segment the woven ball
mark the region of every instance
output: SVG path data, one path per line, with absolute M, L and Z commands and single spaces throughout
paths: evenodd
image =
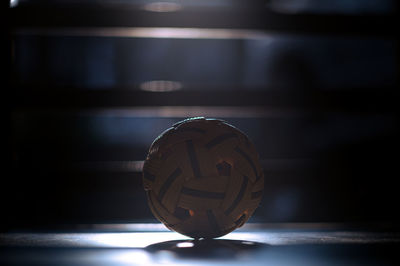
M 220 237 L 243 225 L 253 213 L 259 204 L 263 193 L 264 179 L 257 152 L 255 148 L 246 135 L 236 128 L 221 120 L 200 118 L 191 118 L 180 122 L 168 129 L 155 139 L 151 146 L 143 168 L 143 180 L 150 208 L 155 217 L 163 223 L 170 229 L 195 239 Z

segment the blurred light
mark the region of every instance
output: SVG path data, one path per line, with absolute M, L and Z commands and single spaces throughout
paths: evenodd
M 189 39 L 255 39 L 272 40 L 271 34 L 263 31 L 257 30 L 232 29 L 188 28 L 160 27 L 131 27 L 101 28 L 59 28 L 55 29 L 47 28 L 31 28 L 19 29 L 15 31 L 16 34 L 27 35 L 39 35 L 62 36 L 81 36 L 112 37 L 160 38 Z
M 180 242 L 182 243 L 178 243 L 175 245 L 179 248 L 190 248 L 194 246 L 195 245 L 191 242 Z
M 140 251 L 136 251 L 131 250 L 127 251 L 124 250 L 122 251 L 119 250 L 108 255 L 108 258 L 104 258 L 108 261 L 119 264 L 134 265 L 154 265 L 151 258 L 147 253 Z
M 149 3 L 145 5 L 144 5 L 143 9 L 147 11 L 154 12 L 175 12 L 183 9 L 183 6 L 179 4 L 175 3 L 167 2 L 152 2 L 154 3 Z
M 10 7 L 13 8 L 17 6 L 19 2 L 19 0 L 10 0 Z
M 165 241 L 169 241 L 179 239 L 190 239 L 175 232 L 149 232 L 145 233 L 139 232 L 141 233 L 103 233 L 86 235 L 86 243 L 90 246 L 106 247 L 121 248 L 143 248 L 149 245 L 156 243 Z M 83 242 L 81 239 L 81 243 Z
M 151 245 L 157 244 L 169 241 L 178 241 L 181 243 L 190 243 L 192 239 L 175 232 L 121 232 L 119 233 L 6 233 L 0 234 L 0 247 L 6 243 L 10 247 L 42 247 L 77 248 L 145 248 Z M 366 244 L 381 243 L 398 243 L 398 236 L 385 232 L 365 232 L 336 230 L 332 230 L 329 224 L 322 231 L 316 231 L 316 228 L 324 228 L 315 224 L 306 224 L 305 228 L 301 229 L 302 225 L 295 230 L 293 229 L 295 224 L 287 224 L 286 229 L 280 228 L 276 229 L 273 224 L 263 225 L 263 229 L 252 230 L 250 226 L 248 230 L 237 230 L 217 239 L 226 240 L 236 240 L 245 245 L 249 245 L 253 242 L 273 245 L 312 244 L 349 244 L 362 243 Z M 270 226 L 275 229 L 273 231 Z
M 182 88 L 182 83 L 174 81 L 162 80 L 157 80 L 153 81 L 143 82 L 144 83 L 140 84 L 140 89 L 145 91 L 158 92 L 167 92 L 179 90 Z
M 241 243 L 245 245 L 255 245 L 255 242 L 247 241 L 242 241 Z
M 153 106 L 151 107 L 136 107 L 128 108 L 98 109 L 83 111 L 80 112 L 80 114 L 92 116 L 107 117 L 137 117 L 142 118 L 151 117 L 174 118 L 182 118 L 202 116 L 205 117 L 232 118 L 243 118 L 266 117 L 292 116 L 301 117 L 307 115 L 307 112 L 298 109 L 288 110 L 284 110 L 271 108 L 267 108 L 255 106 L 232 106 L 227 107 L 223 106 L 209 106 L 205 107 L 199 106 Z
M 123 223 L 121 224 L 113 223 L 111 224 L 90 224 L 90 228 L 97 231 L 106 232 L 128 232 L 128 231 L 132 232 L 136 231 L 137 232 L 169 232 L 169 229 L 166 228 L 164 224 L 160 223 Z M 81 228 L 85 228 L 84 225 L 81 225 Z

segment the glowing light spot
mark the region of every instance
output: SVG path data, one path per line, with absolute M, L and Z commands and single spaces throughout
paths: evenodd
M 152 3 L 151 3 L 144 5 L 143 9 L 150 12 L 175 12 L 180 10 L 183 9 L 182 5 L 176 3 L 166 2 L 154 2 Z
M 247 241 L 243 241 L 240 243 L 247 245 L 254 245 L 254 242 Z
M 20 0 L 10 0 L 10 7 L 12 7 L 12 8 L 17 6 L 19 1 Z
M 174 81 L 162 80 L 157 80 L 153 81 L 144 82 L 140 85 L 140 89 L 145 91 L 158 92 L 167 92 L 179 90 L 183 87 L 182 83 Z
M 194 246 L 194 244 L 190 242 L 182 242 L 175 245 L 179 248 L 189 248 Z

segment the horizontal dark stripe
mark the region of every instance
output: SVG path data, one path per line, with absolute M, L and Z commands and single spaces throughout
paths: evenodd
M 258 175 L 256 167 L 254 163 L 251 158 L 250 158 L 248 154 L 247 154 L 241 149 L 237 146 L 235 149 L 235 151 L 239 153 L 241 156 L 245 158 L 248 163 L 249 163 L 252 168 L 254 172 L 256 177 L 256 182 L 260 177 Z
M 181 175 L 182 172 L 180 168 L 177 168 L 167 179 L 162 186 L 158 194 L 158 198 L 160 202 L 161 202 L 164 196 L 168 189 L 179 175 Z
M 244 218 L 245 220 L 246 215 L 244 214 L 242 214 L 239 219 L 235 221 L 235 224 L 238 226 L 243 223 Z
M 216 137 L 205 145 L 206 148 L 209 149 L 210 149 L 215 146 L 231 138 L 235 138 L 236 136 L 236 134 L 232 133 L 227 133 Z
M 156 177 L 147 171 L 145 170 L 144 169 L 143 174 L 144 178 L 150 181 L 153 181 L 154 182 Z
M 87 90 L 83 87 L 60 87 L 40 85 L 33 91 L 29 85 L 19 85 L 14 88 L 23 93 L 24 97 L 19 97 L 20 93 L 11 94 L 12 108 L 23 108 L 27 110 L 35 110 L 35 108 L 56 108 L 61 111 L 67 108 L 112 108 L 119 106 L 131 107 L 134 112 L 145 106 L 148 113 L 153 115 L 154 110 L 158 110 L 164 106 L 170 106 L 167 108 L 182 108 L 179 106 L 191 106 L 198 105 L 198 112 L 205 113 L 211 112 L 217 116 L 235 117 L 243 113 L 253 117 L 254 113 L 263 118 L 271 116 L 267 108 L 261 108 L 259 112 L 252 107 L 259 105 L 266 106 L 272 105 L 278 108 L 286 109 L 285 114 L 290 115 L 302 114 L 307 116 L 310 109 L 323 112 L 335 111 L 339 109 L 344 112 L 361 112 L 367 114 L 373 114 L 377 112 L 390 112 L 397 111 L 398 102 L 397 91 L 395 87 L 384 88 L 380 87 L 371 88 L 365 87 L 361 88 L 347 87 L 337 91 L 327 90 L 324 86 L 314 90 L 290 93 L 261 90 L 244 91 L 247 87 L 240 86 L 230 87 L 229 97 L 226 97 L 226 91 L 224 86 L 218 87 L 214 90 L 198 90 L 194 87 L 189 87 L 185 90 L 178 91 L 171 93 L 154 93 L 149 97 L 149 93 L 138 89 L 131 90 L 118 86 L 108 90 Z M 187 115 L 182 110 L 177 116 Z M 214 110 L 215 105 L 222 109 Z M 362 94 L 362 101 L 358 100 Z
M 243 176 L 243 179 L 240 190 L 237 196 L 231 205 L 225 212 L 226 215 L 229 215 L 237 206 L 242 199 L 246 190 L 248 182 L 248 178 L 245 176 Z
M 225 193 L 212 192 L 208 191 L 197 190 L 185 187 L 183 187 L 181 191 L 182 194 L 188 195 L 196 197 L 214 199 L 224 199 L 225 195 Z
M 201 178 L 201 174 L 199 165 L 196 154 L 194 146 L 192 140 L 187 140 L 186 143 L 188 155 L 190 160 L 194 176 L 197 178 Z
M 253 199 L 261 197 L 263 193 L 263 190 L 259 190 L 261 191 L 252 192 L 251 195 L 251 199 Z

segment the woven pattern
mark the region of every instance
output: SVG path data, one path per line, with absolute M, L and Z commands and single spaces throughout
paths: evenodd
M 194 238 L 215 238 L 226 234 L 243 225 L 253 213 L 261 201 L 264 185 L 264 179 L 257 152 L 247 136 L 234 127 L 220 120 L 200 118 L 191 118 L 178 123 L 164 132 L 152 143 L 143 168 L 143 177 L 144 187 L 147 193 L 149 206 L 156 217 L 170 229 Z

